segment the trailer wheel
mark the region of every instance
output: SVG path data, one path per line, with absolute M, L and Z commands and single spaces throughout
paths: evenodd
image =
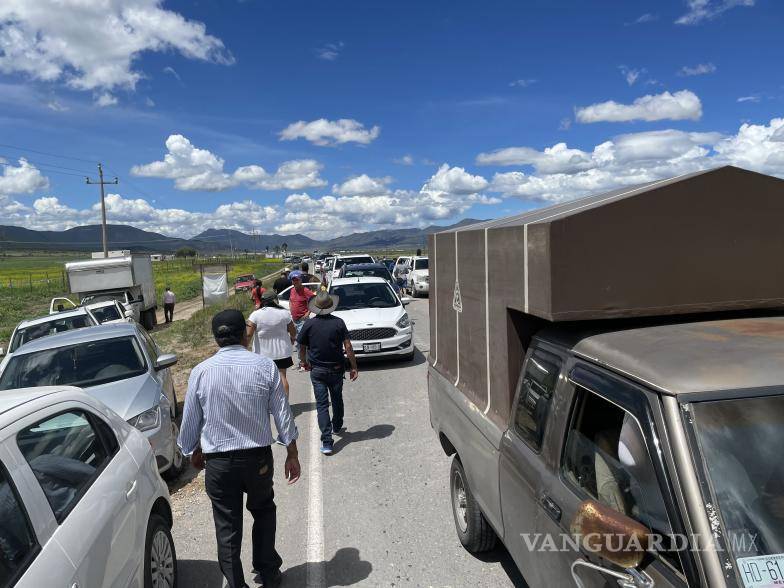
M 461 543 L 470 553 L 478 553 L 490 550 L 495 546 L 497 537 L 482 513 L 472 494 L 467 482 L 467 478 L 463 466 L 456 454 L 453 459 L 450 471 L 450 488 L 452 503 L 452 507 L 456 530 Z

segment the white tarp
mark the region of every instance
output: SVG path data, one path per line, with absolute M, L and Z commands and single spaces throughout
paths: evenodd
M 203 273 L 203 289 L 204 305 L 210 305 L 227 300 L 229 296 L 227 276 L 226 273 Z

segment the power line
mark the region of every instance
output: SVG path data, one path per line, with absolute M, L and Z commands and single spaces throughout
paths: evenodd
M 36 161 L 27 158 L 23 158 L 28 162 L 38 167 L 51 167 L 63 170 L 66 170 L 74 172 L 78 172 L 81 174 L 87 174 L 92 173 L 81 169 L 64 166 L 59 165 L 46 162 Z M 15 159 L 16 157 L 4 154 L 0 154 L 0 158 L 11 159 Z
M 7 144 L 0 143 L 0 147 L 4 147 L 19 151 L 24 151 L 58 158 L 84 162 L 85 163 L 96 164 L 96 161 L 80 158 L 36 150 L 29 148 L 23 147 Z

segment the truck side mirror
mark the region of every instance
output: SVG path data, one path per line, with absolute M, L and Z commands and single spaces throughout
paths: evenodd
M 584 550 L 594 554 L 608 562 L 624 569 L 626 572 L 619 572 L 579 559 L 574 562 L 571 567 L 572 576 L 578 588 L 583 588 L 583 584 L 577 573 L 577 567 L 586 567 L 617 579 L 620 585 L 638 588 L 653 588 L 653 580 L 645 573 L 637 570 L 646 554 L 646 549 L 649 543 L 650 530 L 640 523 L 608 507 L 593 500 L 586 500 L 581 504 L 572 520 L 570 528 L 573 536 L 577 539 Z

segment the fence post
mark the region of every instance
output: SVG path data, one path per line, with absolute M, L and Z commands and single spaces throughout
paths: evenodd
M 30 273 L 28 274 L 29 282 L 29 288 L 31 292 L 33 291 L 32 280 L 32 274 Z

